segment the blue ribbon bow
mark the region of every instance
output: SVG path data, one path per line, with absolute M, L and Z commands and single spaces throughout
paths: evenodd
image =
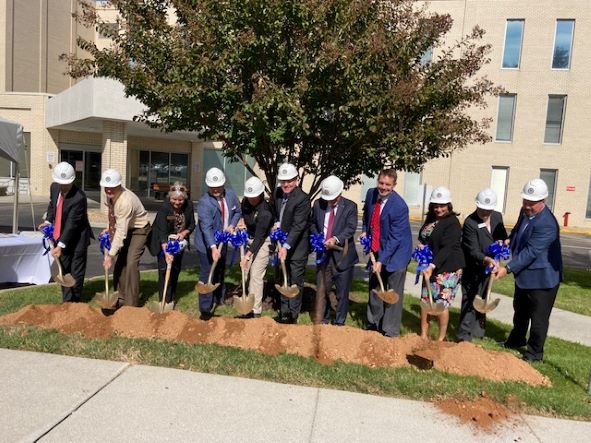
M 101 253 L 104 255 L 105 250 L 109 251 L 111 248 L 110 237 L 108 232 L 104 232 L 106 233 L 99 235 L 98 239 Z
M 178 240 L 170 240 L 170 238 L 167 242 L 164 252 L 173 256 L 178 254 L 181 252 L 181 248 L 180 243 Z
M 510 249 L 509 247 L 498 242 L 493 242 L 488 246 L 486 255 L 493 258 L 498 264 L 502 260 L 508 260 L 510 257 Z M 494 268 L 494 265 L 490 265 L 485 268 L 485 274 L 487 275 L 491 273 Z
M 53 224 L 49 223 L 42 226 L 40 229 L 43 234 L 43 238 L 42 243 L 45 250 L 46 251 L 42 254 L 45 255 L 49 252 L 50 248 L 48 244 L 47 245 L 47 240 L 49 240 L 53 241 L 53 238 L 54 228 Z
M 319 265 L 325 261 L 327 257 L 327 251 L 324 241 L 325 243 L 324 233 L 320 232 L 318 233 L 314 233 L 310 234 L 310 238 L 309 241 L 313 252 L 317 253 L 317 258 L 315 261 L 316 265 Z
M 359 240 L 360 244 L 363 246 L 363 250 L 364 254 L 368 254 L 371 250 L 371 235 L 368 235 L 364 237 L 360 237 Z
M 411 258 L 418 263 L 416 270 L 416 275 L 415 284 L 417 284 L 419 280 L 419 277 L 422 271 L 428 268 L 429 264 L 433 261 L 433 256 L 430 246 L 426 245 L 422 247 L 424 248 L 417 247 L 412 254 Z
M 225 244 L 231 241 L 231 238 L 232 234 L 226 231 L 221 231 L 217 230 L 219 231 L 215 231 L 214 235 L 215 243 L 217 244 L 221 244 L 219 243 Z
M 287 241 L 288 233 L 283 231 L 279 228 L 277 228 L 272 230 L 269 236 L 272 242 L 273 241 L 283 244 Z M 278 261 L 278 251 L 276 251 L 272 259 L 272 266 L 276 265 Z
M 242 246 L 247 244 L 248 240 L 248 235 L 247 230 L 243 229 L 239 229 L 230 235 L 230 241 L 233 247 L 233 250 L 229 267 L 233 266 L 235 259 L 236 253 L 240 248 Z

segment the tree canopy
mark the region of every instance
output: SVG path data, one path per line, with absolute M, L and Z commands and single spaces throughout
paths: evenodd
M 486 106 L 486 96 L 500 92 L 488 79 L 476 75 L 488 58 L 489 46 L 481 43 L 484 30 L 476 28 L 456 42 L 444 41 L 453 21 L 449 15 L 432 13 L 413 0 L 114 0 L 110 1 L 119 11 L 119 30 L 107 24 L 96 14 L 94 2 L 86 4 L 78 20 L 112 38 L 112 47 L 99 50 L 93 42 L 78 39 L 79 46 L 91 55 L 86 59 L 64 54 L 71 77 L 100 76 L 121 80 L 127 93 L 145 103 L 147 111 L 136 118 L 165 131 L 185 130 L 198 132 L 202 138 L 222 141 L 225 156 L 242 160 L 247 168 L 246 155 L 253 157 L 266 176 L 270 189 L 274 188 L 279 164 L 288 160 L 313 178 L 310 192 L 316 193 L 322 179 L 334 173 L 348 185 L 359 180 L 361 174 L 373 175 L 385 166 L 416 172 L 430 159 L 449 155 L 453 150 L 474 143 L 486 143 L 490 138 L 486 131 L 490 121 L 472 119 L 469 109 Z M 426 63 L 421 57 L 435 47 L 436 57 Z

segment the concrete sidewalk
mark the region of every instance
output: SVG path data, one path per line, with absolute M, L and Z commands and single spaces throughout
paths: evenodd
M 522 415 L 500 424 L 489 435 L 440 411 L 430 403 L 275 383 L 172 369 L 38 353 L 0 349 L 0 379 L 3 385 L 0 396 L 3 412 L 0 416 L 0 441 L 83 442 L 238 441 L 287 442 L 364 441 L 394 441 L 398 442 L 459 441 L 586 442 L 591 431 L 591 423 Z

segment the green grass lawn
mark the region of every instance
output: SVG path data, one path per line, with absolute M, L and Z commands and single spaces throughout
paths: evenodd
M 564 279 L 559 288 L 555 304 L 555 307 L 572 312 L 584 315 L 591 316 L 591 272 L 566 268 L 564 272 Z M 514 276 L 511 274 L 505 278 L 495 281 L 493 285 L 492 291 L 501 294 L 513 297 L 514 293 Z M 416 266 L 416 262 L 412 262 L 409 266 L 409 272 L 415 272 Z
M 324 365 L 313 359 L 287 354 L 270 356 L 251 351 L 213 345 L 195 345 L 177 342 L 116 337 L 109 339 L 88 339 L 77 334 L 67 335 L 31 326 L 0 327 L 0 347 L 138 363 L 302 385 L 331 388 L 371 394 L 429 400 L 451 397 L 477 398 L 484 390 L 492 398 L 516 408 L 521 412 L 591 420 L 591 397 L 587 393 L 591 356 L 591 348 L 549 337 L 546 346 L 546 359 L 534 366 L 552 381 L 553 387 L 532 387 L 521 383 L 485 381 L 474 377 L 462 377 L 437 371 L 421 371 L 411 368 L 371 368 L 339 361 L 331 365 Z M 15 311 L 28 304 L 59 303 L 61 299 L 59 288 L 53 285 L 0 292 L 0 316 Z M 194 286 L 196 279 L 195 269 L 182 272 L 178 289 L 178 309 L 192 315 L 198 315 Z M 346 323 L 353 327 L 362 327 L 366 317 L 367 287 L 363 281 L 354 281 L 350 314 Z M 416 298 L 407 295 L 404 300 L 402 333 L 418 332 L 420 305 Z M 487 338 L 478 342 L 486 348 L 500 350 L 495 341 L 505 339 L 510 326 L 494 321 L 488 321 Z M 142 304 L 156 299 L 157 277 L 155 272 L 142 273 Z M 99 279 L 86 282 L 83 299 L 90 302 L 95 293 L 104 290 L 104 282 Z M 459 312 L 452 308 L 450 315 L 449 338 L 455 335 Z M 217 310 L 220 315 L 233 316 L 237 313 L 228 305 Z M 239 273 L 233 269 L 227 282 L 239 283 Z M 300 318 L 300 324 L 311 323 L 309 314 L 305 311 Z M 313 282 L 313 272 L 308 272 L 307 280 Z M 273 316 L 274 312 L 268 309 L 263 315 Z

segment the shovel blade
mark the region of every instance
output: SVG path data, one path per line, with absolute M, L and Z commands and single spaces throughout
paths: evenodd
M 118 299 L 118 292 L 109 292 L 108 297 L 105 292 L 96 293 L 95 299 L 101 308 L 106 309 L 114 309 L 114 306 Z
M 75 286 L 76 283 L 75 280 L 71 274 L 66 274 L 61 276 L 57 275 L 54 277 L 54 281 L 60 285 L 64 287 L 68 287 L 69 288 Z
M 437 316 L 442 314 L 445 310 L 445 308 L 443 304 L 437 303 L 433 303 L 433 305 L 432 305 L 428 302 L 422 301 L 422 299 L 420 303 L 421 309 L 422 311 L 427 313 L 429 315 Z
M 249 314 L 253 310 L 255 299 L 254 294 L 248 294 L 248 296 L 244 295 L 240 296 L 233 296 L 233 305 L 235 309 L 240 313 L 238 314 L 244 315 Z
M 220 286 L 220 283 L 210 284 L 204 283 L 200 281 L 195 285 L 195 290 L 200 294 L 204 295 L 212 292 Z
M 283 295 L 288 298 L 292 298 L 296 297 L 299 293 L 299 289 L 297 285 L 286 286 L 282 286 L 278 284 L 275 284 L 275 288 Z
M 394 304 L 398 302 L 400 298 L 399 294 L 397 294 L 394 290 L 390 289 L 386 291 L 378 291 L 374 289 L 372 292 L 379 298 L 385 302 L 389 304 Z
M 483 314 L 493 311 L 497 307 L 501 300 L 498 298 L 491 302 L 487 304 L 485 299 L 479 296 L 476 296 L 473 302 L 474 309 L 479 312 Z
M 147 305 L 147 308 L 152 312 L 158 314 L 162 314 L 174 310 L 174 302 L 166 303 L 162 306 L 161 302 L 156 302 L 154 301 Z

